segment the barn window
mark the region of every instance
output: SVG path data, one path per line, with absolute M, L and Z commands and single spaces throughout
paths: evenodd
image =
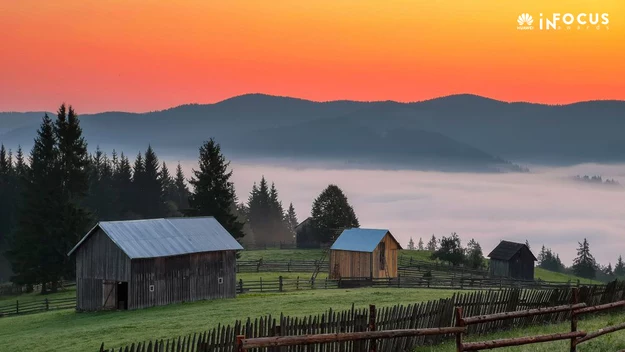
M 223 284 L 223 277 L 219 277 L 218 280 L 218 284 Z
M 381 242 L 379 248 L 380 257 L 379 255 L 380 263 L 380 270 L 385 270 L 386 261 L 385 256 L 385 243 L 383 242 Z
M 155 288 L 155 286 L 153 285 L 149 285 L 149 292 L 154 292 Z

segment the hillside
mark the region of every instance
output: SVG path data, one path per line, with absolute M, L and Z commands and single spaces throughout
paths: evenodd
M 558 106 L 523 103 L 507 103 L 470 95 L 459 95 L 412 103 L 335 101 L 322 103 L 292 98 L 251 94 L 232 98 L 215 104 L 181 106 L 161 111 L 142 113 L 111 112 L 81 115 L 85 135 L 92 148 L 98 145 L 105 150 L 126 150 L 130 156 L 152 142 L 161 154 L 179 157 L 195 157 L 197 146 L 204 140 L 215 136 L 231 156 L 243 157 L 292 157 L 374 164 L 384 162 L 418 168 L 422 165 L 440 168 L 450 164 L 464 169 L 468 165 L 481 170 L 491 170 L 505 160 L 559 164 L 589 162 L 625 162 L 625 139 L 620 131 L 625 130 L 625 101 L 600 101 Z M 0 118 L 0 141 L 14 149 L 19 143 L 29 150 L 42 113 L 1 113 Z M 80 112 L 80 102 L 74 102 L 76 109 Z

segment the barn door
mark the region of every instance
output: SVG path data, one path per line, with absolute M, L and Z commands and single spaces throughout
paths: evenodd
M 117 297 L 116 288 L 117 284 L 116 281 L 111 281 L 103 280 L 103 291 L 102 289 L 103 294 L 102 299 L 103 297 L 102 308 L 105 309 L 117 309 Z

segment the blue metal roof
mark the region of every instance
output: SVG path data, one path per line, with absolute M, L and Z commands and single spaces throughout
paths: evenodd
M 178 218 L 99 222 L 67 255 L 71 255 L 98 227 L 122 250 L 132 259 L 172 256 L 194 253 L 229 250 L 242 250 L 243 248 L 225 229 L 214 217 L 197 217 L 195 218 Z
M 386 229 L 373 229 L 353 228 L 344 230 L 331 247 L 330 250 L 339 250 L 363 252 L 373 252 L 378 245 L 389 231 Z

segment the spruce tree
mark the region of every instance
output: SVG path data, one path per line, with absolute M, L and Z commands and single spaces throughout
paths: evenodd
M 179 212 L 176 201 L 176 187 L 173 179 L 170 174 L 165 162 L 163 162 L 159 176 L 160 181 L 162 188 L 163 199 L 165 203 L 165 216 L 177 216 L 181 215 Z
M 281 202 L 279 198 L 277 189 L 273 181 L 270 189 L 269 200 L 270 208 L 269 206 L 270 214 L 270 226 L 275 242 L 287 242 L 289 243 L 294 239 L 288 229 L 288 225 L 285 220 L 285 213 Z
M 57 119 L 55 123 L 55 132 L 58 144 L 59 158 L 59 166 L 63 179 L 64 192 L 67 194 L 70 201 L 80 202 L 85 196 L 89 188 L 88 161 L 89 156 L 87 150 L 87 144 L 83 136 L 78 116 L 70 105 L 67 113 L 64 103 L 59 109 L 57 115 Z M 84 230 L 80 228 L 80 233 Z
M 89 208 L 95 215 L 98 221 L 115 220 L 119 217 L 118 195 L 115 188 L 113 169 L 112 163 L 108 158 L 105 153 L 102 152 L 98 146 L 95 153 L 90 157 L 90 171 L 89 178 L 90 184 L 89 195 L 87 198 L 87 204 Z
M 589 279 L 594 279 L 596 275 L 595 269 L 596 263 L 594 258 L 590 252 L 589 244 L 586 238 L 584 238 L 583 242 L 579 244 L 577 251 L 577 257 L 574 259 L 572 268 L 575 274 L 578 276 Z
M 174 184 L 175 182 L 176 195 L 175 199 L 177 207 L 179 211 L 184 212 L 184 210 L 188 208 L 188 200 L 190 193 L 186 184 L 185 177 L 182 170 L 180 163 L 178 163 L 176 170 L 176 174 Z
M 252 190 L 248 199 L 248 217 L 251 230 L 256 244 L 264 244 L 274 242 L 277 240 L 275 234 L 272 229 L 272 213 L 269 186 L 264 176 L 262 176 L 259 186 L 253 185 Z
M 59 153 L 52 120 L 46 114 L 38 131 L 30 156 L 31 163 L 23 180 L 24 184 L 23 191 L 22 206 L 18 215 L 18 222 L 8 255 L 15 275 L 11 279 L 14 283 L 32 285 L 42 283 L 42 292 L 47 292 L 47 283 L 56 282 L 62 277 L 66 254 L 63 241 L 64 233 L 64 221 L 62 217 L 64 208 L 64 190 L 60 186 L 64 183 L 59 161 Z
M 141 200 L 141 214 L 147 218 L 159 218 L 165 216 L 166 211 L 163 190 L 163 186 L 160 179 L 159 160 L 151 146 L 148 146 L 148 148 L 144 155 L 144 176 L 142 186 L 143 192 Z
M 434 233 L 427 245 L 427 250 L 431 252 L 435 252 L 437 249 L 438 248 L 436 236 L 435 238 Z
M 23 152 L 21 146 L 18 146 L 17 155 L 16 153 L 15 171 L 15 175 L 18 179 L 22 180 L 23 178 L 27 176 L 28 169 L 29 167 L 26 163 L 24 159 Z
M 356 228 L 360 227 L 359 221 L 352 206 L 349 203 L 347 198 L 341 189 L 336 185 L 331 184 L 314 200 L 312 208 L 312 226 L 319 243 L 326 243 L 332 241 L 341 229 L 350 228 Z
M 438 249 L 431 255 L 432 259 L 436 259 L 448 262 L 453 265 L 457 266 L 465 262 L 465 258 L 464 249 L 462 248 L 460 239 L 456 233 L 452 233 L 449 237 L 442 236 L 440 243 L 440 248 Z
M 424 250 L 424 243 L 421 237 L 420 236 L 418 244 L 417 249 L 421 251 Z
M 619 255 L 618 259 L 614 268 L 614 275 L 618 276 L 620 277 L 625 276 L 625 264 L 623 261 L 622 256 Z
M 412 237 L 410 237 L 407 247 L 408 250 L 414 250 L 416 249 L 415 244 Z
M 7 247 L 7 241 L 9 233 L 13 230 L 16 206 L 15 202 L 16 192 L 16 184 L 18 180 L 15 176 L 15 172 L 13 168 L 11 153 L 6 151 L 4 145 L 0 145 L 0 256 L 3 256 L 4 251 Z
M 128 159 L 123 152 L 121 152 L 119 164 L 114 173 L 113 178 L 113 182 L 114 188 L 118 202 L 117 218 L 122 219 L 134 219 L 139 218 L 137 214 L 133 213 L 134 197 L 134 192 L 132 168 Z
M 295 241 L 296 233 L 295 229 L 298 224 L 298 221 L 296 213 L 294 207 L 292 203 L 290 203 L 289 206 L 286 216 L 286 221 L 288 225 L 289 232 L 293 238 Z
M 135 159 L 133 166 L 132 191 L 131 204 L 132 204 L 131 209 L 134 217 L 145 218 L 145 210 L 143 206 L 144 203 L 141 198 L 145 192 L 145 180 L 146 178 L 145 165 L 142 154 L 143 153 L 139 152 Z
M 199 152 L 199 170 L 193 170 L 193 176 L 189 183 L 193 186 L 193 191 L 189 198 L 189 209 L 186 215 L 193 216 L 213 216 L 235 239 L 240 240 L 244 236 L 243 227 L 244 224 L 238 221 L 236 214 L 233 214 L 232 207 L 236 202 L 236 196 L 234 186 L 230 179 L 232 176 L 232 171 L 228 169 L 230 164 L 226 159 L 221 152 L 220 145 L 211 138 L 200 147 Z
M 479 269 L 483 268 L 484 264 L 484 259 L 482 249 L 479 243 L 472 238 L 467 245 L 466 262 L 469 267 L 473 269 Z

